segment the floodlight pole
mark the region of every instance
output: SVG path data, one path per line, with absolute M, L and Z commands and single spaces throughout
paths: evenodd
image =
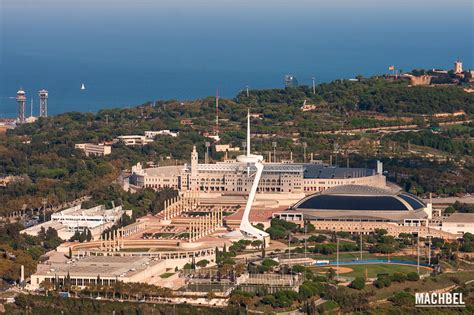
M 419 245 L 420 235 L 420 228 L 421 222 L 419 219 L 418 224 L 417 242 L 417 272 L 419 276 L 420 270 L 420 249 Z
M 304 254 L 305 260 L 307 257 L 307 224 L 304 220 L 305 224 L 304 222 L 304 229 L 305 245 L 305 249 Z
M 429 238 L 428 247 L 429 245 L 428 256 L 428 265 L 431 266 L 431 238 Z
M 360 258 L 361 262 L 363 258 L 363 241 L 362 234 L 362 230 L 361 228 L 360 235 Z M 362 221 L 360 221 L 360 224 L 362 228 Z
M 339 239 L 336 234 L 336 253 L 337 255 L 336 260 L 337 258 L 336 263 L 336 274 L 338 279 L 339 277 Z

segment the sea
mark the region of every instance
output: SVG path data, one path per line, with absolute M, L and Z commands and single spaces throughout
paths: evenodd
M 438 68 L 451 69 L 455 60 L 462 60 L 465 68 L 474 68 L 473 2 L 469 0 L 286 0 L 49 0 L 0 0 L 0 117 L 16 117 L 15 94 L 22 87 L 27 95 L 27 117 L 33 100 L 33 115 L 38 115 L 39 109 L 38 91 L 44 88 L 49 91 L 48 112 L 54 114 L 72 111 L 95 112 L 102 108 L 135 106 L 149 101 L 171 99 L 186 100 L 216 95 L 231 98 L 244 89 L 280 88 L 284 86 L 284 77 L 288 74 L 294 75 L 300 84 L 311 85 L 313 76 L 318 84 L 341 78 L 388 73 L 388 67 L 394 65 L 398 70 L 407 71 L 416 68 Z

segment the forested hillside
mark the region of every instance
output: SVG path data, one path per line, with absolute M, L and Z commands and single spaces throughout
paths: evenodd
M 300 106 L 305 99 L 316 104 L 322 103 L 327 104 L 335 109 L 350 111 L 355 110 L 374 111 L 396 115 L 402 113 L 429 114 L 440 112 L 452 112 L 463 110 L 469 113 L 474 113 L 474 95 L 463 91 L 462 87 L 454 86 L 442 87 L 422 86 L 410 87 L 405 80 L 391 81 L 378 78 L 361 79 L 358 81 L 336 81 L 319 85 L 316 90 L 316 94 L 312 94 L 312 88 L 305 86 L 295 88 L 252 91 L 248 98 L 243 90 L 236 98 L 238 103 L 264 106 L 270 104 L 284 104 Z
M 202 158 L 204 151 L 205 133 L 212 133 L 215 119 L 215 97 L 208 98 L 182 102 L 173 100 L 144 104 L 135 108 L 102 110 L 97 113 L 68 113 L 40 119 L 35 123 L 23 125 L 0 136 L 0 175 L 22 176 L 21 180 L 0 189 L 0 213 L 10 212 L 23 207 L 39 207 L 43 197 L 47 197 L 49 204 L 56 205 L 105 188 L 125 169 L 138 162 L 154 162 L 159 164 L 188 162 L 191 147 L 195 144 Z M 232 99 L 220 99 L 219 108 L 221 143 L 229 143 L 240 147 L 245 139 L 245 120 L 247 109 L 260 117 L 251 119 L 254 149 L 263 154 L 272 151 L 272 141 L 277 143 L 279 158 L 288 158 L 291 151 L 295 159 L 302 161 L 302 144 L 307 143 L 307 152 L 314 152 L 318 158 L 328 161 L 330 154 L 334 154 L 340 163 L 345 163 L 346 155 L 352 165 L 373 166 L 375 159 L 389 153 L 383 148 L 372 146 L 380 140 L 378 136 L 317 134 L 322 131 L 335 131 L 343 129 L 388 126 L 410 123 L 420 124 L 423 129 L 433 120 L 419 115 L 464 110 L 469 115 L 474 112 L 474 95 L 465 92 L 459 87 L 409 87 L 406 81 L 390 81 L 379 78 L 369 78 L 357 82 L 344 80 L 318 85 L 314 95 L 311 88 L 304 86 L 293 88 L 249 91 L 249 98 L 244 91 Z M 112 154 L 104 158 L 88 157 L 73 147 L 77 143 L 110 141 L 121 135 L 142 134 L 146 130 L 155 130 L 168 129 L 179 131 L 179 138 L 157 137 L 155 142 L 142 147 L 128 147 L 120 143 L 113 145 Z M 386 138 L 382 143 L 403 143 L 409 140 L 414 144 L 431 147 L 460 157 L 472 155 L 472 137 L 453 139 L 445 135 L 433 135 L 425 133 L 417 134 L 395 135 Z M 468 157 L 458 176 L 472 176 L 472 162 Z M 315 105 L 314 110 L 302 111 L 301 106 L 305 103 Z M 220 160 L 224 154 L 211 151 L 211 159 Z M 183 125 L 181 119 L 192 119 L 192 125 Z M 456 171 L 459 165 L 453 164 L 448 169 Z M 466 129 L 472 133 L 472 126 Z

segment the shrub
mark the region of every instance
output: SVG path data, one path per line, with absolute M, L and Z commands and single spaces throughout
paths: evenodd
M 262 298 L 261 302 L 264 304 L 272 305 L 273 307 L 277 306 L 277 302 L 275 297 L 272 295 L 266 295 Z
M 457 277 L 453 277 L 455 276 L 451 277 L 450 276 L 450 280 L 454 283 L 458 285 L 462 284 L 461 283 L 461 280 Z
M 199 261 L 195 264 L 199 267 L 206 267 L 209 263 L 209 261 L 205 259 Z
M 407 275 L 403 273 L 400 272 L 396 272 L 390 277 L 391 281 L 398 282 L 405 282 L 403 281 L 407 280 Z
M 381 274 L 383 275 L 378 275 L 378 279 L 374 282 L 374 285 L 378 288 L 389 287 L 391 284 L 391 280 L 389 276 L 387 275 Z
M 365 286 L 365 279 L 361 277 L 357 277 L 351 282 L 350 287 L 358 290 L 362 290 Z
M 327 237 L 324 235 L 311 235 L 308 239 L 308 241 L 312 242 L 321 243 L 327 240 Z
M 418 281 L 420 279 L 419 275 L 415 272 L 411 272 L 407 274 L 407 280 L 410 281 Z
M 414 306 L 414 303 L 415 299 L 413 295 L 409 293 L 404 291 L 401 291 L 396 293 L 388 299 L 390 301 L 396 305 L 399 306 Z

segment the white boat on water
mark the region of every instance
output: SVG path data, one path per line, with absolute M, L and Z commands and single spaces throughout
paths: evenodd
M 82 83 L 81 88 L 81 90 L 85 90 L 85 85 L 86 84 Z

